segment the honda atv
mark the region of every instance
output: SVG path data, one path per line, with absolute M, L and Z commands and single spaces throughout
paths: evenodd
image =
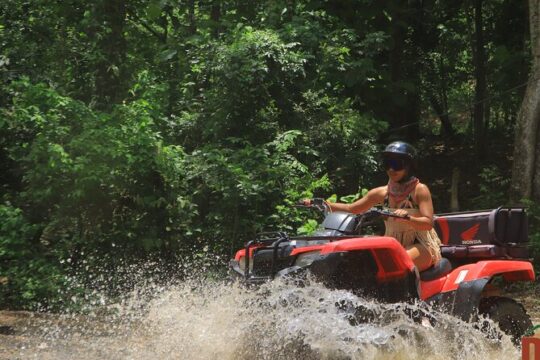
M 501 297 L 496 286 L 501 282 L 534 281 L 535 274 L 528 256 L 528 224 L 525 209 L 521 208 L 501 207 L 495 210 L 441 214 L 435 216 L 434 226 L 442 242 L 442 259 L 428 270 L 418 272 L 403 246 L 394 237 L 366 235 L 362 231 L 378 217 L 398 217 L 393 212 L 382 208 L 374 208 L 362 214 L 357 215 L 341 212 L 329 212 L 323 199 L 314 199 L 311 205 L 324 213 L 325 217 L 319 229 L 311 236 L 290 236 L 284 232 L 264 233 L 237 252 L 230 264 L 233 273 L 239 276 L 248 284 L 259 284 L 278 277 L 294 277 L 309 274 L 329 288 L 347 290 L 359 295 L 371 297 L 383 302 L 401 302 L 418 299 L 464 320 L 475 322 L 485 316 L 490 318 L 517 343 L 532 324 L 523 306 L 511 298 Z

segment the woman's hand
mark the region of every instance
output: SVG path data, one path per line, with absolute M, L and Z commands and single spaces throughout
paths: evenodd
M 297 204 L 301 206 L 305 206 L 308 207 L 312 205 L 313 203 L 312 199 L 302 199 L 300 200 L 299 200 Z
M 400 217 L 395 219 L 398 221 L 401 221 L 410 220 L 410 216 L 406 210 L 404 209 L 398 209 L 393 212 L 393 213 L 398 216 Z

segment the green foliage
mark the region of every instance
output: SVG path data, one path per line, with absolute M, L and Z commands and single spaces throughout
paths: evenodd
M 308 219 L 307 221 L 303 222 L 301 227 L 297 228 L 297 235 L 311 235 L 319 228 L 320 224 L 316 219 Z M 368 189 L 363 189 L 361 188 L 357 194 L 344 195 L 339 197 L 340 202 L 349 204 L 359 199 L 367 194 Z M 328 202 L 333 203 L 337 202 L 338 198 L 337 194 L 333 194 L 325 200 Z M 309 198 L 308 196 L 304 198 Z
M 340 197 L 340 202 L 349 204 L 352 203 L 366 195 L 369 190 L 367 189 L 363 189 L 361 188 L 357 194 L 354 194 L 343 196 Z
M 311 1 L 220 1 L 179 3 L 167 0 L 135 1 L 56 2 L 7 0 L 0 4 L 0 132 L 1 246 L 2 276 L 9 277 L 8 287 L 2 286 L 0 304 L 27 308 L 41 304 L 59 305 L 68 267 L 60 261 L 73 258 L 73 266 L 83 263 L 82 253 L 107 259 L 105 268 L 114 268 L 115 254 L 121 253 L 128 258 L 162 257 L 219 252 L 228 256 L 258 231 L 279 229 L 310 234 L 316 227 L 316 217 L 293 206 L 298 199 L 319 196 L 350 203 L 367 191 L 357 187 L 377 185 L 377 154 L 389 138 L 422 139 L 428 149 L 441 142 L 440 119 L 432 109 L 437 101 L 451 117 L 451 127 L 466 140 L 473 135 L 468 114 L 475 88 L 470 5 L 438 2 L 389 4 L 346 1 L 342 3 Z M 501 0 L 484 6 L 489 96 L 493 99 L 485 126 L 489 136 L 511 132 L 521 93 L 506 91 L 524 81 L 528 70 L 528 50 L 524 42 L 526 7 Z M 480 172 L 480 195 L 471 202 L 477 207 L 493 207 L 504 203 L 508 183 L 501 169 L 508 167 L 508 158 L 501 155 L 496 167 L 486 167 Z M 444 171 L 432 178 L 445 178 Z
M 0 276 L 2 280 L 0 284 L 0 303 L 4 306 L 20 307 L 30 309 L 34 309 L 45 305 L 53 308 L 60 301 L 58 291 L 64 288 L 65 283 L 60 264 L 52 257 L 51 249 L 47 249 L 35 236 L 39 234 L 37 225 L 32 225 L 24 216 L 22 210 L 14 207 L 8 203 L 0 204 L 0 216 L 2 223 L 0 230 Z
M 523 203 L 528 207 L 527 211 L 529 220 L 529 235 L 530 247 L 531 255 L 534 260 L 535 265 L 537 272 L 540 265 L 540 209 L 540 205 L 529 200 L 527 200 Z
M 0 256 L 5 259 L 12 259 L 21 256 L 26 256 L 33 250 L 25 245 L 28 238 L 32 238 L 35 234 L 37 228 L 28 223 L 24 218 L 21 209 L 14 208 L 11 204 L 8 203 L 0 205 L 0 212 L 2 219 L 0 250 Z
M 7 129 L 18 136 L 12 139 L 7 151 L 12 159 L 17 161 L 25 188 L 19 195 L 21 201 L 29 208 L 33 218 L 64 228 L 77 235 L 81 244 L 86 243 L 85 236 L 107 236 L 135 247 L 147 246 L 146 238 L 157 236 L 153 231 L 145 235 L 146 224 L 142 220 L 149 211 L 161 212 L 163 203 L 158 188 L 146 186 L 155 179 L 155 161 L 160 135 L 154 130 L 150 104 L 143 100 L 117 107 L 110 116 L 94 112 L 81 103 L 59 95 L 52 90 L 40 85 L 34 86 L 25 81 L 15 84 L 14 111 L 6 114 Z M 134 243 L 121 224 L 142 233 Z
M 479 175 L 481 180 L 479 184 L 479 195 L 471 200 L 476 209 L 484 209 L 495 208 L 506 203 L 508 191 L 510 186 L 510 178 L 504 176 L 496 165 L 483 167 Z
M 300 235 L 310 235 L 314 233 L 318 228 L 319 225 L 317 221 L 313 219 L 309 219 L 307 222 L 297 229 L 297 234 Z
M 4 129 L 15 135 L 4 144 L 10 157 L 18 166 L 16 170 L 25 186 L 22 192 L 9 194 L 41 228 L 46 228 L 51 239 L 45 258 L 35 255 L 30 264 L 40 266 L 38 271 L 12 268 L 21 279 L 29 278 L 27 290 L 22 284 L 13 284 L 28 296 L 18 305 L 29 306 L 48 296 L 50 305 L 55 302 L 54 290 L 63 284 L 62 270 L 58 265 L 60 260 L 75 254 L 115 251 L 142 255 L 158 251 L 167 254 L 211 247 L 212 251 L 231 252 L 256 233 L 265 228 L 281 225 L 291 229 L 299 224 L 301 217 L 293 207 L 281 205 L 329 186 L 328 178 L 315 179 L 306 166 L 297 159 L 297 154 L 311 154 L 311 150 L 305 146 L 305 136 L 299 129 L 279 133 L 269 142 L 255 146 L 240 138 L 227 139 L 234 148 L 203 146 L 188 153 L 179 145 L 165 145 L 155 125 L 154 108 L 144 99 L 117 106 L 110 114 L 97 112 L 42 85 L 34 85 L 25 80 L 12 84 L 13 107 L 4 113 Z M 26 233 L 19 238 L 28 241 L 30 234 Z
M 237 143 L 244 143 L 240 149 L 217 149 L 213 147 L 201 148 L 184 157 L 182 166 L 186 186 L 192 193 L 192 202 L 198 205 L 200 228 L 214 230 L 204 235 L 204 241 L 211 240 L 213 246 L 221 247 L 225 245 L 238 246 L 247 238 L 269 226 L 286 223 L 291 212 L 280 206 L 286 197 L 297 200 L 304 190 L 321 186 L 318 182 L 312 183 L 314 181 L 306 166 L 299 162 L 290 152 L 294 144 L 294 139 L 302 134 L 298 131 L 282 133 L 273 141 L 256 147 L 237 139 Z M 220 243 L 219 239 L 228 239 L 227 243 Z M 278 214 L 273 214 L 275 207 L 278 207 Z
M 232 42 L 219 48 L 212 70 L 214 86 L 209 91 L 206 105 L 211 116 L 204 118 L 203 136 L 205 140 L 215 142 L 228 142 L 231 137 L 244 139 L 252 143 L 269 142 L 279 131 L 285 121 L 286 110 L 293 107 L 294 94 L 290 89 L 294 87 L 296 82 L 304 77 L 304 67 L 305 60 L 302 54 L 296 50 L 298 43 L 284 43 L 275 32 L 268 30 L 256 30 L 250 27 L 241 27 L 233 36 Z

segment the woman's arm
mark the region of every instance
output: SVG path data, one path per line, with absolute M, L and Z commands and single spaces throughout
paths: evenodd
M 433 227 L 433 215 L 434 211 L 433 206 L 431 195 L 428 187 L 424 184 L 418 184 L 415 190 L 415 195 L 416 201 L 419 207 L 419 215 L 411 215 L 409 220 L 404 220 L 410 222 L 413 227 L 417 230 L 431 230 Z M 404 209 L 399 209 L 395 211 L 396 214 L 403 215 L 407 213 Z
M 332 211 L 342 211 L 356 214 L 361 213 L 366 211 L 375 205 L 383 202 L 386 191 L 386 186 L 382 186 L 371 190 L 363 197 L 355 202 L 350 204 L 338 203 L 327 203 Z

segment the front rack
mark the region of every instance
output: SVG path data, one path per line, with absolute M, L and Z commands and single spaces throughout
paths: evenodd
M 253 277 L 254 276 L 250 277 L 250 249 L 253 245 L 258 244 L 264 244 L 262 245 L 272 244 L 273 251 L 271 267 L 271 272 L 270 279 L 274 278 L 276 272 L 275 270 L 279 245 L 285 241 L 289 241 L 289 237 L 287 233 L 283 232 L 269 232 L 257 234 L 257 239 L 247 242 L 245 248 L 245 268 L 244 272 L 245 280 L 258 280 Z M 262 276 L 261 281 L 263 281 L 267 278 Z M 267 237 L 260 238 L 264 236 Z

